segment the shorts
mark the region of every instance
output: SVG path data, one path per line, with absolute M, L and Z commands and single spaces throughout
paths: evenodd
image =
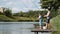
M 47 16 L 46 23 L 50 23 L 50 17 L 48 17 Z
M 42 26 L 42 24 L 43 20 L 41 19 L 39 19 L 39 25 Z

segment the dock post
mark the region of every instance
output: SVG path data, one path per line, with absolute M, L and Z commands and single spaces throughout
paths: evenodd
M 38 32 L 33 32 L 36 34 L 38 34 Z

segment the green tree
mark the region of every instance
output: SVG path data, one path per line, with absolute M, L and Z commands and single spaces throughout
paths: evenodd
M 42 8 L 46 8 L 51 7 L 51 9 L 58 9 L 60 5 L 60 0 L 41 0 L 42 6 L 41 4 Z
M 41 7 L 44 8 L 48 8 L 49 6 L 51 10 L 50 11 L 52 12 L 51 15 L 53 17 L 57 16 L 58 14 L 57 8 L 58 10 L 60 6 L 60 0 L 41 0 L 41 5 L 42 3 Z
M 9 17 L 13 16 L 12 15 L 12 11 L 10 9 L 6 9 L 4 12 L 4 16 L 5 15 Z

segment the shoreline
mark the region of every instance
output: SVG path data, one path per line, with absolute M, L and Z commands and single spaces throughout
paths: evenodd
M 15 21 L 9 20 L 0 20 L 0 22 L 38 22 L 40 20 L 19 20 Z
M 0 24 L 17 24 L 21 23 L 30 24 L 28 23 L 32 24 L 39 23 L 37 22 L 0 22 Z

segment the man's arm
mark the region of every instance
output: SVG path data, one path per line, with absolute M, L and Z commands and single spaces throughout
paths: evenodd
M 50 15 L 50 11 L 49 10 L 46 16 L 49 16 Z
M 48 13 L 43 17 L 46 17 L 50 15 L 50 11 L 48 10 L 47 9 Z

